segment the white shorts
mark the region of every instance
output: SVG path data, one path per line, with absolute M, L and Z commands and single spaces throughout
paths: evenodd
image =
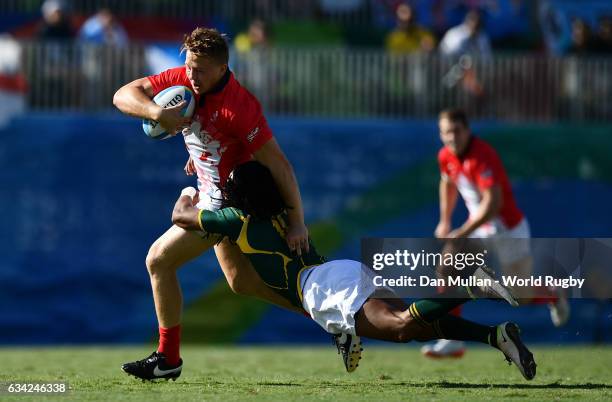
M 221 191 L 211 192 L 214 194 L 208 194 L 201 191 L 198 193 L 199 201 L 196 207 L 201 210 L 203 209 L 211 211 L 216 211 L 221 209 L 222 201 Z
M 202 192 L 199 192 L 198 196 L 199 200 L 195 207 L 201 210 L 216 211 L 221 209 L 222 200 L 220 199 L 221 194 L 219 190 L 218 193 L 214 193 L 214 195 L 210 195 Z M 193 232 L 205 239 L 209 239 L 212 235 L 204 232 L 200 230 Z M 214 242 L 218 242 L 223 239 L 218 235 L 213 235 L 218 238 Z
M 495 225 L 495 230 L 489 230 L 489 227 L 485 227 L 479 228 L 468 237 L 473 238 L 481 238 L 486 248 L 492 251 L 496 254 L 501 266 L 505 267 L 519 260 L 531 255 L 530 240 L 531 235 L 529 224 L 525 217 L 514 227 L 509 229 L 499 222 Z
M 303 307 L 318 324 L 329 333 L 334 334 L 345 333 L 355 335 L 355 316 L 365 302 L 375 291 L 370 271 L 359 262 L 351 260 L 334 260 L 302 272 L 300 279 L 302 288 L 303 300 Z

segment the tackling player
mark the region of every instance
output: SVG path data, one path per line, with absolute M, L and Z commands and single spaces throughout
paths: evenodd
M 228 67 L 228 48 L 225 38 L 215 29 L 198 28 L 185 37 L 181 50 L 185 52 L 185 65 L 151 76 L 138 79 L 120 88 L 114 96 L 113 103 L 122 112 L 131 116 L 158 121 L 169 134 L 181 131 L 189 154 L 186 173 L 197 173 L 199 193 L 198 208 L 214 211 L 221 207 L 221 194 L 220 190 L 234 167 L 254 158 L 269 168 L 285 203 L 292 207 L 289 213 L 286 239 L 288 248 L 300 254 L 302 250 L 308 252 L 308 232 L 304 222 L 301 198 L 297 182 L 292 168 L 273 136 L 256 98 L 240 85 Z M 219 263 L 230 286 L 237 293 L 254 295 L 279 304 L 286 302 L 263 283 L 248 261 L 237 247 L 210 233 L 189 232 L 177 226 L 173 226 L 153 243 L 146 258 L 146 264 L 150 277 L 159 328 L 159 347 L 152 355 L 133 364 L 144 365 L 153 360 L 158 378 L 181 372 L 182 362 L 179 349 L 182 296 L 176 270 L 214 246 Z M 194 91 L 197 106 L 192 119 L 184 118 L 179 114 L 184 103 L 164 109 L 153 102 L 152 98 L 164 89 L 176 85 L 186 86 Z
M 510 184 L 501 160 L 494 149 L 482 139 L 472 135 L 466 114 L 460 109 L 448 109 L 441 112 L 439 116 L 440 137 L 444 145 L 438 154 L 438 159 L 441 176 L 439 188 L 440 206 L 440 220 L 435 230 L 435 237 L 440 238 L 485 238 L 485 245 L 496 253 L 504 273 L 527 277 L 532 274 L 533 266 L 528 240 L 507 241 L 507 239 L 530 239 L 530 230 L 528 222 L 515 203 Z M 519 289 L 523 295 L 522 303 L 528 302 L 537 304 L 548 303 L 552 321 L 555 326 L 561 326 L 567 321 L 569 314 L 569 306 L 566 298 L 547 289 L 537 289 L 541 293 L 547 293 L 546 297 L 533 297 L 525 295 L 526 289 Z M 465 351 L 463 343 L 449 340 L 441 340 L 432 345 L 427 345 L 422 348 L 422 353 L 429 357 L 461 357 Z M 469 211 L 469 217 L 465 223 L 458 228 L 451 230 L 451 217 L 456 205 L 458 193 L 462 196 Z
M 226 237 L 238 245 L 268 286 L 298 309 L 302 308 L 310 314 L 311 318 L 332 335 L 342 354 L 347 371 L 354 371 L 359 362 L 361 351 L 360 336 L 394 342 L 424 341 L 443 338 L 480 342 L 498 349 L 511 361 L 515 363 L 525 378 L 529 380 L 535 376 L 536 365 L 532 355 L 520 339 L 518 325 L 508 322 L 495 326 L 485 326 L 447 314 L 450 310 L 470 300 L 470 294 L 480 297 L 502 297 L 512 304 L 517 303 L 501 284 L 469 289 L 461 288 L 448 289 L 445 298 L 421 299 L 408 306 L 399 298 L 377 299 L 371 297 L 375 289 L 370 270 L 357 261 L 341 260 L 326 262 L 316 252 L 312 243 L 308 252 L 299 256 L 289 250 L 285 241 L 287 226 L 285 204 L 268 169 L 254 160 L 239 166 L 235 169 L 224 190 L 224 208 L 218 211 L 200 210 L 194 206 L 195 189 L 185 189 L 177 201 L 172 216 L 173 223 L 187 230 L 204 232 Z M 123 366 L 125 371 L 143 378 L 154 368 L 154 364 L 140 365 Z M 473 275 L 493 280 L 486 271 L 479 267 Z

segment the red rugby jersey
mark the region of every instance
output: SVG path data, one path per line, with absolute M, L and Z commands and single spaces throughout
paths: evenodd
M 215 198 L 219 198 L 219 187 L 224 185 L 231 171 L 238 165 L 252 159 L 252 155 L 272 137 L 272 133 L 263 114 L 261 106 L 257 99 L 236 80 L 229 70 L 218 86 L 208 93 L 201 96 L 196 95 L 196 107 L 190 128 L 182 133 L 189 153 L 195 163 L 198 179 L 198 187 L 201 192 Z M 156 94 L 171 86 L 180 85 L 193 89 L 186 74 L 186 68 L 183 66 L 167 70 L 159 74 L 148 77 Z
M 496 151 L 487 143 L 479 138 L 472 136 L 466 152 L 462 158 L 457 157 L 446 145 L 438 152 L 438 160 L 441 174 L 449 178 L 457 187 L 471 215 L 477 211 L 481 200 L 481 191 L 497 184 L 501 185 L 502 195 L 502 204 L 499 214 L 499 218 L 506 228 L 510 229 L 516 226 L 523 218 L 523 214 L 517 207 L 506 172 Z

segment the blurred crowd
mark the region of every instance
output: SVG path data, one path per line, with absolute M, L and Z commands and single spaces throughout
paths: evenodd
M 512 114 L 506 103 L 516 98 L 514 80 L 554 98 L 571 105 L 579 98 L 591 98 L 594 105 L 612 91 L 606 71 L 596 77 L 567 63 L 557 77 L 542 63 L 504 64 L 503 71 L 483 67 L 503 58 L 492 57 L 499 53 L 531 59 L 550 54 L 546 62 L 556 62 L 556 56 L 570 56 L 585 60 L 612 55 L 612 7 L 588 8 L 578 0 L 565 0 L 564 4 L 575 4 L 574 8 L 561 9 L 556 0 L 230 0 L 222 8 L 219 2 L 182 1 L 42 0 L 36 7 L 19 26 L 18 18 L 0 19 L 0 30 L 21 41 L 18 46 L 4 46 L 0 51 L 22 52 L 22 57 L 3 57 L 25 65 L 20 76 L 17 67 L 6 67 L 9 62 L 0 63 L 0 76 L 10 71 L 21 84 L 12 86 L 26 92 L 28 105 L 38 107 L 109 108 L 113 90 L 128 78 L 159 72 L 159 68 L 179 64 L 177 42 L 196 25 L 213 26 L 226 33 L 232 45 L 231 67 L 243 83 L 258 96 L 266 108 L 304 110 L 309 99 L 326 98 L 349 92 L 338 89 L 341 85 L 373 94 L 372 106 L 362 106 L 353 95 L 329 107 L 363 108 L 366 113 L 400 114 L 435 109 L 444 97 L 459 95 L 469 102 L 468 111 L 475 115 L 489 107 Z M 373 65 L 361 66 L 359 80 L 344 72 L 335 77 L 327 72 L 343 64 L 337 61 L 295 60 L 288 56 L 279 64 L 273 49 L 298 50 L 302 55 L 313 50 L 334 52 L 338 47 L 357 54 L 374 50 L 379 60 L 389 60 L 384 73 Z M 205 17 L 163 13 L 162 4 L 189 11 L 190 6 L 209 14 Z M 533 105 L 519 101 L 514 109 L 517 116 L 537 108 L 544 108 L 552 102 L 540 101 Z M 303 96 L 303 86 L 313 86 L 314 76 L 329 81 L 328 85 L 319 85 L 317 96 Z M 592 94 L 582 85 L 593 81 L 600 80 L 592 86 L 598 93 Z M 550 109 L 537 112 L 543 116 L 566 113 Z M 158 51 L 163 40 L 171 43 L 167 53 Z M 497 106 L 485 102 L 494 98 Z M 297 63 L 304 67 L 291 70 Z M 324 107 L 316 102 L 311 107 Z
M 206 21 L 213 24 L 233 38 L 238 51 L 243 52 L 250 47 L 250 41 L 256 43 L 262 39 L 252 37 L 259 28 L 267 39 L 275 31 L 280 40 L 275 45 L 291 45 L 291 40 L 315 44 L 318 35 L 330 43 L 352 46 L 383 46 L 393 54 L 428 53 L 437 52 L 445 56 L 456 57 L 465 54 L 489 57 L 493 50 L 545 51 L 557 55 L 568 54 L 583 55 L 612 53 L 612 5 L 607 15 L 606 9 L 588 21 L 581 15 L 561 14 L 554 0 L 539 0 L 535 3 L 524 0 L 431 0 L 306 0 L 302 1 L 246 0 L 229 2 L 226 8 L 231 9 L 243 3 L 245 15 L 239 17 L 236 13 L 234 21 L 229 21 L 227 17 L 207 16 Z M 75 15 L 75 5 L 65 0 L 45 0 L 42 5 L 42 19 L 36 33 L 37 38 L 45 40 L 78 40 L 83 42 L 121 46 L 127 45 L 129 34 L 122 24 L 129 16 L 116 17 L 109 7 L 101 7 L 91 16 Z M 306 26 L 301 33 L 308 38 L 295 38 L 291 36 L 300 26 Z M 142 32 L 137 32 L 138 40 L 143 41 Z M 99 4 L 115 4 L 106 1 Z M 241 32 L 245 25 L 250 27 Z
M 577 18 L 572 21 L 571 37 L 571 45 L 568 53 L 577 55 L 596 54 L 608 54 L 612 53 L 612 16 L 602 16 L 599 20 L 599 24 L 595 32 L 584 20 Z
M 456 57 L 466 54 L 488 58 L 491 54 L 491 45 L 489 37 L 483 29 L 481 14 L 476 10 L 470 10 L 461 24 L 451 28 L 444 34 L 439 43 L 439 51 L 443 56 Z M 389 52 L 397 54 L 405 54 L 421 52 L 432 52 L 436 50 L 437 41 L 433 33 L 426 28 L 417 24 L 415 12 L 411 6 L 402 2 L 397 8 L 396 12 L 397 26 L 386 38 L 386 48 Z
M 41 40 L 48 41 L 62 41 L 79 40 L 83 42 L 119 46 L 125 46 L 129 40 L 126 31 L 113 14 L 110 9 L 102 8 L 96 13 L 85 20 L 78 31 L 75 31 L 70 9 L 68 3 L 63 0 L 46 0 L 43 4 L 41 10 L 43 17 L 37 32 L 36 37 Z

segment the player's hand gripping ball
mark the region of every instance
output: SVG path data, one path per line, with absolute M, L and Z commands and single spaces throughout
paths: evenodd
M 195 98 L 191 90 L 184 86 L 172 86 L 160 92 L 154 97 L 153 101 L 165 109 L 166 108 L 174 106 L 184 101 L 185 101 L 185 106 L 180 110 L 181 116 L 190 118 L 193 115 L 195 107 Z M 159 122 L 145 119 L 142 124 L 145 134 L 149 137 L 155 139 L 165 139 L 170 137 L 175 133 L 170 133 L 166 132 Z

